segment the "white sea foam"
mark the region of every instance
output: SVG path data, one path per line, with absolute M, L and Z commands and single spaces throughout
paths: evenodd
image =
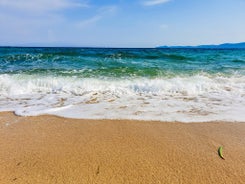
M 151 120 L 190 122 L 200 122 L 221 120 L 224 121 L 236 121 L 245 122 L 245 77 L 237 75 L 227 77 L 225 76 L 202 74 L 191 76 L 182 77 L 178 76 L 170 78 L 159 78 L 151 79 L 145 78 L 123 79 L 104 79 L 52 76 L 47 76 L 16 74 L 17 75 L 2 74 L 0 77 L 0 111 L 14 111 L 17 115 L 26 116 L 34 116 L 44 114 L 52 114 L 67 117 L 75 118 L 98 119 L 128 119 Z

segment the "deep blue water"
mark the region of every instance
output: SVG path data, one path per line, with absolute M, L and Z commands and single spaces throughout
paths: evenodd
M 92 48 L 88 49 L 80 48 L 0 48 L 0 74 L 16 74 L 20 73 L 25 74 L 36 74 L 38 73 L 48 75 L 64 75 L 86 77 L 149 77 L 151 78 L 164 76 L 187 75 L 192 75 L 201 72 L 205 72 L 211 74 L 220 73 L 226 75 L 239 74 L 244 75 L 245 69 L 245 50 L 232 50 L 198 49 L 100 49 Z

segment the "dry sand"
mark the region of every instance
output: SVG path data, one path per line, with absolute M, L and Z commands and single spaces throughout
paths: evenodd
M 220 122 L 208 123 L 171 123 L 143 121 L 111 120 L 78 120 L 61 118 L 53 116 L 27 117 L 17 117 L 13 113 L 8 112 L 4 113 L 0 113 L 0 184 L 15 183 L 22 184 L 56 184 L 84 184 L 89 183 L 108 184 L 113 183 L 117 184 L 138 183 L 146 184 L 157 183 L 184 183 L 188 184 L 193 183 L 198 184 L 205 183 L 236 183 L 245 183 L 245 123 L 224 123 Z M 225 160 L 223 160 L 217 155 L 218 146 L 224 146 L 224 151 Z

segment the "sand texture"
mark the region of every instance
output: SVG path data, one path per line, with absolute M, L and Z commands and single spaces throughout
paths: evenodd
M 129 183 L 136 184 L 155 184 L 159 183 L 180 184 L 208 184 L 245 183 L 245 123 L 224 123 L 220 122 L 208 123 L 171 123 L 143 121 L 113 120 L 79 120 L 69 119 L 52 116 L 26 117 L 19 117 L 10 112 L 0 113 L 0 183 L 3 184 L 15 183 L 20 184 L 51 184 L 125 184 Z M 223 146 L 224 160 L 219 157 L 217 151 L 219 146 Z

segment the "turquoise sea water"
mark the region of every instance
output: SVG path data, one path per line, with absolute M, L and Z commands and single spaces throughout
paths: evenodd
M 31 115 L 50 114 L 74 118 L 133 119 L 173 121 L 179 121 L 184 122 L 221 120 L 226 121 L 245 121 L 245 50 L 185 49 L 116 49 L 82 48 L 9 48 L 1 47 L 0 52 L 0 111 L 12 110 L 19 115 L 27 116 Z

